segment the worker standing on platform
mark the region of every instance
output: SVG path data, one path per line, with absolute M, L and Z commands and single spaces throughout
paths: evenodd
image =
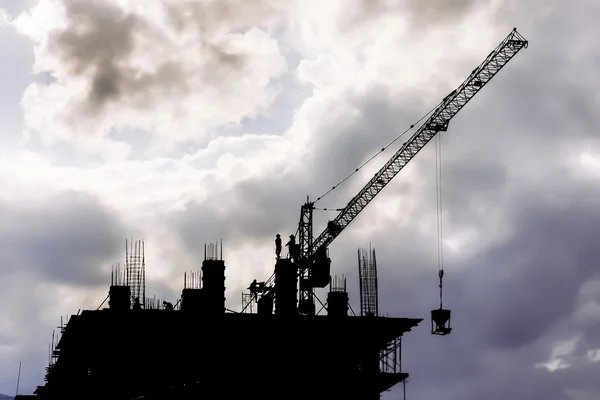
M 253 298 L 258 299 L 258 284 L 256 279 L 254 279 L 250 286 L 248 288 Z
M 296 262 L 299 256 L 299 247 L 296 243 L 294 235 L 290 235 L 290 239 L 288 243 L 286 245 L 288 248 L 289 254 L 289 258 L 290 258 L 295 262 Z
M 275 252 L 276 254 L 276 258 L 280 260 L 280 256 L 282 248 L 282 241 L 280 235 L 281 234 L 276 234 L 275 244 L 276 248 Z

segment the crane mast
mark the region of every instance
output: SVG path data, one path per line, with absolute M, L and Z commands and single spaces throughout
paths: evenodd
M 388 161 L 347 204 L 333 220 L 329 221 L 323 232 L 313 239 L 313 218 L 314 202 L 307 201 L 301 208 L 299 227 L 299 247 L 300 253 L 298 260 L 294 260 L 297 265 L 300 281 L 298 310 L 299 314 L 314 314 L 314 288 L 325 287 L 329 281 L 330 260 L 327 253 L 328 247 L 340 234 L 411 160 L 417 155 L 438 132 L 447 131 L 450 121 L 517 53 L 528 45 L 528 41 L 514 28 L 511 32 L 459 86 L 443 99 L 427 119 Z M 267 286 L 273 282 L 273 276 L 266 282 Z M 273 295 L 273 290 L 267 290 L 264 294 Z

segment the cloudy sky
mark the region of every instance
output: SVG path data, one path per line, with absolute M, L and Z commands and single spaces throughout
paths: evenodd
M 390 315 L 426 318 L 423 325 L 405 337 L 404 368 L 412 374 L 407 389 L 409 398 L 490 399 L 596 400 L 600 394 L 600 275 L 596 266 L 600 255 L 600 142 L 598 133 L 600 97 L 599 3 L 594 0 L 373 0 L 289 1 L 95 0 L 0 0 L 0 239 L 0 393 L 13 394 L 19 361 L 23 361 L 21 388 L 26 394 L 42 383 L 51 333 L 63 315 L 98 306 L 107 294 L 111 265 L 124 260 L 124 238 L 132 236 L 147 241 L 147 292 L 176 301 L 181 288 L 183 271 L 199 269 L 203 243 L 223 238 L 228 269 L 227 286 L 228 308 L 239 309 L 241 288 L 273 272 L 273 235 L 294 233 L 302 200 L 322 194 L 429 110 L 462 81 L 515 26 L 531 43 L 453 121 L 442 137 L 445 304 L 453 310 L 453 334 L 443 338 L 429 335 L 428 311 L 437 306 L 437 250 L 435 152 L 430 144 L 331 246 L 334 273 L 347 275 L 354 309 L 358 309 L 356 249 L 372 243 L 377 250 L 380 280 L 380 311 Z M 390 154 L 390 150 L 319 203 L 321 207 L 342 207 Z M 318 211 L 316 231 L 334 214 Z M 383 398 L 399 398 L 397 389 Z

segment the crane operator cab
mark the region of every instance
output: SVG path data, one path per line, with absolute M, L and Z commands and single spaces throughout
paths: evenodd
M 327 225 L 327 229 L 330 235 L 333 236 L 337 236 L 342 230 L 341 226 L 333 221 L 328 221 Z

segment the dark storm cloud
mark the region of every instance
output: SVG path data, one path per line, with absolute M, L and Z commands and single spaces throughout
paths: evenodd
M 346 99 L 339 109 L 353 108 L 361 111 L 357 117 L 342 121 L 315 121 L 316 129 L 320 132 L 310 144 L 309 157 L 303 152 L 298 153 L 305 164 L 320 167 L 300 169 L 281 175 L 272 175 L 264 179 L 253 179 L 239 183 L 230 191 L 223 193 L 217 189 L 212 191 L 207 201 L 200 204 L 190 202 L 185 211 L 172 217 L 172 224 L 182 230 L 182 236 L 195 251 L 202 251 L 197 246 L 199 238 L 210 240 L 223 237 L 231 244 L 246 242 L 271 242 L 275 234 L 280 233 L 285 237 L 296 232 L 301 205 L 308 194 L 313 199 L 327 191 L 332 183 L 337 183 L 342 179 L 366 158 L 377 152 L 376 146 L 383 141 L 388 142 L 398 135 L 398 130 L 410 126 L 409 115 L 415 115 L 414 108 L 425 109 L 419 105 L 417 94 L 411 101 L 394 104 L 387 90 L 378 86 L 364 98 L 350 92 L 340 97 Z M 350 193 L 349 185 L 342 185 L 319 203 L 319 207 L 339 208 L 344 206 L 355 193 Z M 208 180 L 205 186 L 219 188 L 219 182 Z M 336 213 L 326 212 L 318 217 L 333 218 Z M 380 163 L 386 161 L 384 156 L 373 162 Z M 404 126 L 398 126 L 398 120 L 405 122 Z M 322 224 L 315 229 L 323 228 Z
M 380 86 L 375 86 L 365 95 L 360 95 L 350 90 L 340 96 L 346 100 L 337 106 L 341 109 L 358 110 L 359 114 L 355 116 L 344 116 L 339 119 L 325 119 L 321 122 L 315 122 L 315 129 L 320 133 L 315 135 L 314 140 L 311 144 L 310 163 L 321 168 L 307 171 L 312 174 L 308 180 L 313 185 L 312 190 L 329 190 L 328 186 L 338 182 L 399 135 L 432 106 L 421 101 L 419 93 L 414 93 L 405 92 L 406 99 L 395 99 L 386 87 Z M 399 147 L 401 143 L 409 137 L 410 132 L 374 160 L 372 165 L 382 166 Z M 346 190 L 346 186 L 339 189 Z M 344 202 L 343 206 L 349 199 Z
M 445 230 L 448 239 L 463 229 L 476 229 L 479 248 L 464 247 L 455 253 L 446 249 L 444 304 L 453 310 L 454 332 L 446 338 L 429 335 L 429 311 L 438 306 L 436 237 L 418 229 L 426 220 L 435 223 L 435 161 L 431 144 L 410 163 L 411 171 L 420 179 L 414 183 L 399 176 L 331 246 L 334 274 L 346 274 L 355 310 L 358 303 L 356 263 L 356 248 L 372 242 L 377 249 L 380 278 L 380 311 L 394 315 L 427 318 L 421 327 L 405 335 L 403 365 L 410 374 L 409 398 L 487 399 L 526 399 L 571 400 L 567 389 L 600 389 L 596 376 L 600 363 L 592 364 L 582 358 L 589 350 L 600 347 L 598 315 L 587 321 L 576 318 L 582 286 L 598 280 L 600 213 L 596 204 L 600 194 L 597 181 L 581 179 L 572 172 L 573 156 L 584 149 L 599 150 L 596 130 L 600 119 L 593 110 L 598 103 L 596 73 L 600 50 L 589 31 L 600 10 L 591 7 L 587 12 L 572 11 L 564 2 L 543 3 L 550 11 L 542 16 L 534 12 L 542 3 L 529 2 L 511 13 L 505 11 L 501 26 L 517 26 L 533 45 L 515 58 L 453 122 L 444 137 L 444 196 Z M 235 235 L 271 241 L 276 229 L 286 226 L 295 230 L 303 191 L 321 192 L 351 171 L 428 108 L 418 100 L 391 98 L 383 88 L 373 88 L 363 99 L 345 95 L 339 107 L 351 105 L 360 111 L 357 118 L 331 112 L 315 125 L 310 158 L 294 176 L 302 182 L 300 191 L 286 180 L 267 176 L 263 181 L 249 182 L 230 200 L 237 204 L 235 218 L 219 215 L 221 233 L 229 233 L 226 223 L 236 225 Z M 377 200 L 408 197 L 419 201 L 407 224 L 390 221 L 367 238 L 361 231 L 372 224 L 371 210 L 381 207 Z M 534 365 L 548 361 L 555 343 L 577 335 L 582 337 L 571 360 L 573 367 L 551 373 Z M 354 193 L 342 187 L 326 205 L 342 207 Z M 179 217 L 190 218 L 203 207 L 199 205 Z M 397 388 L 383 398 L 396 398 L 402 394 Z M 600 289 L 587 296 L 600 301 Z M 327 217 L 318 212 L 319 228 Z M 570 57 L 576 42 L 579 57 Z M 410 212 L 397 207 L 402 216 Z M 217 204 L 218 195 L 207 204 Z M 508 33 L 501 29 L 498 40 Z M 210 207 L 201 213 L 211 215 Z M 464 2 L 463 12 L 470 10 Z
M 163 6 L 172 25 L 178 30 L 189 29 L 198 32 L 200 38 L 206 38 L 199 45 L 206 60 L 205 68 L 200 72 L 207 82 L 222 82 L 231 78 L 231 74 L 242 70 L 247 62 L 247 54 L 229 52 L 223 44 L 210 41 L 210 35 L 215 32 L 244 32 L 254 27 L 277 22 L 282 14 L 280 12 L 283 4 L 266 0 L 245 1 L 237 0 L 193 0 L 180 2 L 165 2 Z
M 478 257 L 473 264 L 481 267 L 473 269 L 475 275 L 472 279 L 488 280 L 495 283 L 495 290 L 478 293 L 489 298 L 491 306 L 489 312 L 495 316 L 489 322 L 484 335 L 492 346 L 497 346 L 501 349 L 519 347 L 530 343 L 540 337 L 557 322 L 573 314 L 579 288 L 599 271 L 595 262 L 600 255 L 600 250 L 594 240 L 600 233 L 600 214 L 594 200 L 600 195 L 600 191 L 583 185 L 573 185 L 564 191 L 535 187 L 535 193 L 515 196 L 512 217 L 519 229 L 509 242 L 490 250 L 483 256 Z M 540 201 L 540 194 L 556 196 L 552 201 Z M 557 200 L 565 205 L 557 207 Z M 580 196 L 585 189 L 587 196 Z
M 364 97 L 350 90 L 339 97 L 344 100 L 334 107 L 341 110 L 350 109 L 360 111 L 357 115 L 340 115 L 339 119 L 324 118 L 314 122 L 315 137 L 298 156 L 302 158 L 304 165 L 313 167 L 291 171 L 284 175 L 274 175 L 264 179 L 245 181 L 234 187 L 232 193 L 220 194 L 218 190 L 214 191 L 207 201 L 200 205 L 191 202 L 184 214 L 175 218 L 175 224 L 185 230 L 184 237 L 195 238 L 199 236 L 227 237 L 229 241 L 268 241 L 278 232 L 287 235 L 296 231 L 301 206 L 307 195 L 313 200 L 326 192 L 379 150 L 399 135 L 431 107 L 422 100 L 419 93 L 406 93 L 406 99 L 394 99 L 386 88 L 376 85 Z M 488 160 L 480 159 L 476 168 L 462 164 L 451 165 L 445 168 L 445 172 L 462 190 L 447 190 L 446 204 L 463 205 L 471 188 L 478 188 L 483 195 L 493 196 L 493 189 L 506 178 L 502 167 Z M 343 207 L 356 192 L 348 183 L 366 183 L 366 179 L 356 174 L 351 180 L 341 185 L 320 201 L 318 206 L 333 209 Z M 404 196 L 416 194 L 416 189 L 402 180 L 402 172 L 394 184 L 395 189 L 386 188 L 385 193 L 393 191 Z M 394 153 L 410 133 L 372 161 L 369 165 L 378 168 Z M 334 217 L 337 213 L 317 211 L 316 217 L 320 223 L 315 229 L 324 229 L 323 222 Z M 426 164 L 435 163 L 428 149 L 416 158 Z M 472 215 L 463 216 L 462 208 L 448 208 L 454 211 L 453 218 L 466 218 Z M 435 206 L 435 197 L 423 200 Z M 217 181 L 206 183 L 212 187 L 218 187 Z M 434 176 L 434 170 L 426 165 L 425 170 L 431 169 L 430 178 Z M 228 204 L 227 213 L 219 211 L 224 209 L 223 204 Z
M 198 243 L 209 242 L 222 238 L 233 246 L 251 242 L 260 243 L 270 238 L 279 232 L 284 236 L 295 232 L 297 221 L 297 214 L 299 213 L 298 200 L 304 198 L 304 194 L 296 187 L 292 176 L 273 177 L 273 181 L 266 185 L 263 181 L 250 180 L 240 183 L 231 191 L 224 193 L 214 192 L 207 201 L 200 204 L 194 202 L 190 203 L 184 211 L 174 215 L 171 223 L 179 229 L 182 237 L 191 251 L 203 252 Z
M 408 11 L 418 17 L 431 22 L 440 22 L 440 20 L 456 18 L 465 14 L 472 10 L 474 7 L 487 4 L 490 0 L 394 0 L 390 1 L 386 0 L 360 0 L 360 8 L 362 12 L 371 17 L 380 14 L 399 9 Z
M 92 196 L 82 193 L 67 191 L 17 204 L 4 202 L 0 208 L 0 273 L 0 301 L 1 305 L 0 320 L 4 335 L 0 339 L 0 392 L 13 391 L 19 362 L 24 362 L 21 377 L 21 393 L 32 393 L 36 385 L 42 384 L 52 330 L 59 326 L 61 313 L 76 313 L 78 309 L 64 309 L 55 311 L 49 316 L 49 311 L 62 301 L 69 301 L 69 293 L 64 287 L 86 288 L 94 308 L 103 300 L 93 295 L 98 287 L 106 287 L 110 277 L 110 271 L 102 268 L 107 262 L 111 263 L 121 258 L 123 249 L 123 239 L 128 233 L 119 219 Z M 84 308 L 91 307 L 88 303 L 75 305 Z
M 503 71 L 486 91 L 453 122 L 445 138 L 448 157 L 444 170 L 444 209 L 450 214 L 462 213 L 461 224 L 482 222 L 469 206 L 469 200 L 481 195 L 486 186 L 497 187 L 489 193 L 497 198 L 489 204 L 500 207 L 514 231 L 511 238 L 459 263 L 447 257 L 446 304 L 454 310 L 455 333 L 442 340 L 445 346 L 436 347 L 424 328 L 413 341 L 407 334 L 408 369 L 413 373 L 410 394 L 425 395 L 427 386 L 435 386 L 449 398 L 524 398 L 572 399 L 564 391 L 568 388 L 599 388 L 595 376 L 599 366 L 580 360 L 572 368 L 551 373 L 533 367 L 534 363 L 548 361 L 552 348 L 549 339 L 563 340 L 577 334 L 584 335 L 576 352 L 582 355 L 599 344 L 592 339 L 599 329 L 597 320 L 582 322 L 573 320 L 579 290 L 584 283 L 598 279 L 596 238 L 600 232 L 600 216 L 594 202 L 600 195 L 596 183 L 576 178 L 567 171 L 568 158 L 585 148 L 598 150 L 595 130 L 587 128 L 599 124 L 599 118 L 586 110 L 598 101 L 590 89 L 596 85 L 570 78 L 572 69 L 585 77 L 595 69 L 593 60 L 600 54 L 600 49 L 588 41 L 586 60 L 578 63 L 565 56 L 578 34 L 575 25 L 582 23 L 565 17 L 567 11 L 556 7 L 546 20 L 524 27 L 535 44 Z M 393 250 L 399 257 L 383 252 L 378 254 L 389 275 L 381 282 L 383 302 L 399 310 L 420 310 L 423 316 L 429 311 L 422 305 L 429 303 L 432 309 L 435 296 L 435 262 L 415 263 L 414 256 L 409 260 L 411 266 L 427 272 L 429 278 L 416 278 L 406 271 L 404 255 L 415 251 L 399 245 L 405 241 L 415 245 L 418 239 L 401 236 L 393 239 L 372 238 L 379 247 Z M 496 176 L 497 183 L 488 186 L 459 172 L 471 168 L 481 175 L 480 162 L 488 166 L 490 177 Z M 435 238 L 428 238 L 430 253 L 435 253 Z M 479 359 L 478 371 L 464 363 Z M 531 169 L 542 171 L 539 179 L 532 179 Z M 424 172 L 428 169 L 416 160 L 416 168 Z M 429 279 L 429 287 L 413 288 Z M 398 267 L 403 273 L 390 280 Z M 506 360 L 491 354 L 508 354 Z M 582 107 L 571 107 L 575 98 Z
M 361 24 L 373 22 L 391 14 L 401 14 L 407 18 L 414 28 L 433 27 L 448 23 L 454 23 L 466 17 L 477 8 L 488 6 L 491 0 L 357 0 L 353 7 L 348 7 L 349 14 L 341 26 L 357 28 Z
M 122 239 L 126 233 L 119 221 L 111 212 L 105 209 L 92 198 L 85 194 L 74 192 L 49 197 L 43 204 L 30 203 L 27 207 L 15 205 L 4 206 L 0 211 L 1 218 L 3 222 L 0 228 L 0 257 L 3 266 L 3 272 L 7 273 L 20 270 L 39 274 L 43 280 L 56 283 L 94 286 L 107 282 L 109 272 L 100 268 L 104 262 L 116 260 L 122 246 Z
M 467 15 L 475 9 L 479 7 L 487 6 L 491 0 L 403 0 L 398 2 L 414 18 L 416 23 L 431 23 L 456 22 L 456 20 Z
M 191 26 L 204 34 L 218 30 L 237 31 L 244 31 L 264 22 L 275 18 L 279 15 L 281 4 L 275 1 L 263 0 L 246 1 L 240 0 L 190 0 L 186 1 L 165 2 L 164 6 L 174 26 L 181 29 Z
M 435 253 L 435 238 L 421 235 L 411 226 L 400 227 L 388 226 L 369 238 L 377 248 L 378 256 L 381 311 L 394 315 L 426 318 L 422 326 L 406 336 L 404 362 L 406 370 L 411 373 L 410 396 L 425 397 L 428 388 L 434 387 L 446 394 L 447 398 L 475 398 L 483 393 L 511 395 L 517 399 L 526 398 L 532 393 L 552 399 L 563 399 L 557 388 L 580 387 L 586 384 L 599 388 L 592 376 L 598 368 L 582 360 L 578 361 L 577 374 L 567 370 L 551 374 L 544 370 L 534 368 L 535 363 L 548 361 L 552 343 L 543 339 L 564 340 L 575 332 L 591 339 L 598 330 L 598 321 L 590 321 L 586 330 L 572 318 L 579 289 L 584 282 L 599 278 L 595 261 L 600 255 L 595 239 L 600 233 L 600 214 L 593 202 L 600 194 L 596 188 L 591 192 L 584 181 L 563 190 L 545 187 L 541 184 L 530 188 L 531 193 L 516 196 L 502 207 L 510 211 L 507 220 L 515 229 L 509 240 L 466 260 L 446 252 L 445 306 L 453 310 L 453 323 L 455 330 L 450 336 L 441 338 L 429 335 L 428 311 L 437 307 L 437 283 Z M 335 272 L 347 274 L 354 304 L 358 301 L 355 252 L 338 242 L 332 248 Z M 568 208 L 540 199 L 552 193 L 557 203 L 569 204 Z M 599 344 L 588 341 L 582 344 L 582 355 Z M 341 240 L 364 246 L 356 237 L 347 237 Z M 569 329 L 559 329 L 567 333 L 566 337 L 554 330 L 564 323 Z
M 49 38 L 49 49 L 60 57 L 72 74 L 88 78 L 90 86 L 84 111 L 93 114 L 102 110 L 108 105 L 124 101 L 139 109 L 151 105 L 152 101 L 165 95 L 188 91 L 186 80 L 191 76 L 201 76 L 206 85 L 219 85 L 238 76 L 246 64 L 246 55 L 231 52 L 224 43 L 213 41 L 212 34 L 226 26 L 230 32 L 232 23 L 242 19 L 233 11 L 241 12 L 234 2 L 190 2 L 183 4 L 168 4 L 164 5 L 170 17 L 169 21 L 179 28 L 191 27 L 201 33 L 197 47 L 188 50 L 199 53 L 203 60 L 202 68 L 193 68 L 180 64 L 178 60 L 152 60 L 160 63 L 156 70 L 149 72 L 129 64 L 137 46 L 144 42 L 155 42 L 159 45 L 169 45 L 169 39 L 161 32 L 161 28 L 153 25 L 141 15 L 129 14 L 107 1 L 95 0 L 62 0 L 66 11 L 67 23 L 65 28 L 54 31 Z M 259 18 L 267 8 L 258 3 L 254 6 L 245 6 L 244 18 Z M 233 27 L 248 29 L 252 24 L 247 22 Z M 249 19 L 255 24 L 261 21 Z
M 183 73 L 181 67 L 171 62 L 164 62 L 156 72 L 146 73 L 126 64 L 136 47 L 139 37 L 147 35 L 149 40 L 163 40 L 155 29 L 139 16 L 125 13 L 117 7 L 104 1 L 63 0 L 67 19 L 66 28 L 52 32 L 49 38 L 49 47 L 51 51 L 56 52 L 74 75 L 89 77 L 90 87 L 88 95 L 88 111 L 94 113 L 101 109 L 107 104 L 135 97 L 154 88 L 164 89 L 170 85 L 181 87 L 183 83 L 180 77 Z

